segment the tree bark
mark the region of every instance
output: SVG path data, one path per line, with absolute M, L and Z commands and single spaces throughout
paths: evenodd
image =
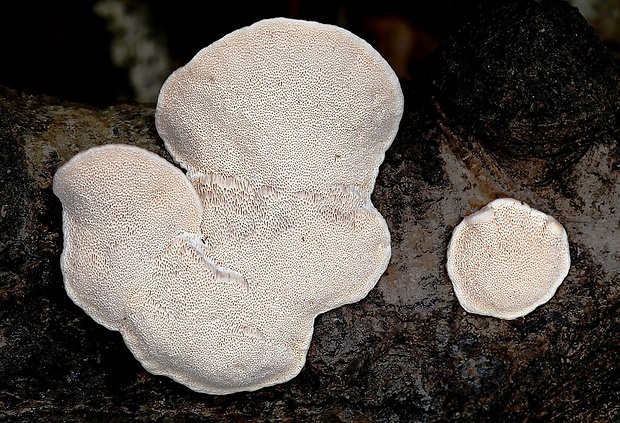
M 619 74 L 615 64 L 592 29 L 574 9 L 562 0 L 520 0 L 483 9 L 480 15 L 452 33 L 432 55 L 425 78 L 403 84 L 407 106 L 398 137 L 386 155 L 373 196 L 374 203 L 387 220 L 392 236 L 392 258 L 387 271 L 365 300 L 319 315 L 305 368 L 293 381 L 254 392 L 222 396 L 198 394 L 166 378 L 148 374 L 127 350 L 119 334 L 104 329 L 73 304 L 64 291 L 59 263 L 62 247 L 61 204 L 51 191 L 52 178 L 57 168 L 81 150 L 106 143 L 123 143 L 141 146 L 171 160 L 155 130 L 153 105 L 121 104 L 104 110 L 0 87 L 0 411 L 0 421 L 71 421 L 443 421 L 461 419 L 468 421 L 611 421 L 620 418 L 620 152 L 618 145 Z M 464 217 L 498 197 L 513 197 L 557 218 L 568 231 L 572 261 L 569 275 L 551 300 L 524 318 L 508 321 L 465 313 L 458 303 L 445 269 L 445 254 L 453 227 Z

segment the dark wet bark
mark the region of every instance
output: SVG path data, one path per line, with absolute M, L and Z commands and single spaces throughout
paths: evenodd
M 68 420 L 97 421 L 448 421 L 613 421 L 620 418 L 620 153 L 618 147 L 619 74 L 607 52 L 582 18 L 563 1 L 521 1 L 483 10 L 482 15 L 452 34 L 433 55 L 426 79 L 404 85 L 407 109 L 399 133 L 383 164 L 372 199 L 388 221 L 393 239 L 393 254 L 389 269 L 365 300 L 319 315 L 305 369 L 291 382 L 255 392 L 218 397 L 195 393 L 169 379 L 148 374 L 127 350 L 119 334 L 100 327 L 68 299 L 63 288 L 58 259 L 62 248 L 61 205 L 50 189 L 54 171 L 80 150 L 106 143 L 127 143 L 144 147 L 169 159 L 154 128 L 152 105 L 121 105 L 102 110 L 46 97 L 32 97 L 2 87 L 0 94 L 0 420 L 42 422 Z M 462 218 L 493 199 L 505 196 L 520 199 L 560 220 L 569 234 L 572 259 L 571 272 L 552 300 L 524 318 L 507 321 L 467 314 L 458 304 L 445 270 L 445 253 L 452 229 Z

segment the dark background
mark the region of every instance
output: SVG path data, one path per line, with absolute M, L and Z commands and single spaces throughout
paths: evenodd
M 280 16 L 317 21 L 345 27 L 368 41 L 388 60 L 401 78 L 411 79 L 423 72 L 425 59 L 447 32 L 486 5 L 484 0 L 468 0 L 398 1 L 394 0 L 320 1 L 300 0 L 199 2 L 186 0 L 166 1 L 118 0 L 66 0 L 62 1 L 22 1 L 13 3 L 10 12 L 6 9 L 0 15 L 0 41 L 3 45 L 0 72 L 0 84 L 35 94 L 49 94 L 68 100 L 104 106 L 123 101 L 155 102 L 157 88 L 171 71 L 186 63 L 202 48 L 232 31 L 265 18 Z M 620 25 L 620 0 L 573 0 L 574 4 L 586 5 L 589 22 L 597 28 L 613 53 L 619 51 Z M 111 53 L 114 37 L 120 37 L 124 49 L 139 49 L 145 38 L 154 41 L 158 49 L 147 58 L 137 58 L 130 53 L 123 63 L 114 62 Z M 128 74 L 140 64 L 143 73 L 132 81 Z M 150 93 L 141 94 L 138 86 L 147 84 L 143 79 L 150 79 Z M 117 12 L 113 18 L 101 11 L 103 4 Z M 156 71 L 154 61 L 165 64 Z
M 345 27 L 373 44 L 396 69 L 401 78 L 412 78 L 419 73 L 428 54 L 447 31 L 483 5 L 479 0 L 450 1 L 445 0 L 405 2 L 392 0 L 384 1 L 314 1 L 300 0 L 200 2 L 185 0 L 148 2 L 137 0 L 70 0 L 66 1 L 28 1 L 12 2 L 11 11 L 4 10 L 0 17 L 0 41 L 3 45 L 0 72 L 0 84 L 35 94 L 43 93 L 69 100 L 104 106 L 127 100 L 154 101 L 153 94 L 140 97 L 128 76 L 129 70 L 136 63 L 114 64 L 110 53 L 112 38 L 120 32 L 112 27 L 121 15 L 134 33 L 127 35 L 130 48 L 137 48 L 141 40 L 135 38 L 136 31 L 155 40 L 166 63 L 167 71 L 161 71 L 160 80 L 174 69 L 184 64 L 202 48 L 232 31 L 264 18 L 282 16 L 330 23 Z M 118 10 L 116 21 L 107 19 L 94 9 L 104 2 Z

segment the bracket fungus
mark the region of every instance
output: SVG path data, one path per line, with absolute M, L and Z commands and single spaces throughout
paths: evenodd
M 54 191 L 63 203 L 64 248 L 61 260 L 66 289 L 72 300 L 106 328 L 120 331 L 128 347 L 148 371 L 170 377 L 196 391 L 217 394 L 249 391 L 287 381 L 296 376 L 304 365 L 316 315 L 341 305 L 361 300 L 372 289 L 387 266 L 390 255 L 390 235 L 385 221 L 369 200 L 381 162 L 396 133 L 403 111 L 403 98 L 398 79 L 385 60 L 366 42 L 340 27 L 276 17 L 236 31 L 200 51 L 187 65 L 174 72 L 162 86 L 156 110 L 156 127 L 172 157 L 186 172 L 145 150 L 116 143 L 82 152 L 62 166 L 54 176 Z
M 531 208 L 526 204 L 515 199 L 504 198 L 493 201 L 475 213 L 466 217 L 454 230 L 447 251 L 447 271 L 460 304 L 468 312 L 505 319 L 513 319 L 524 316 L 551 299 L 569 271 L 570 258 L 567 234 L 562 225 L 554 218 Z

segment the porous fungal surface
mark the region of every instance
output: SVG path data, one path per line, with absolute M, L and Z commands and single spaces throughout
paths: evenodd
M 504 198 L 495 200 L 477 212 L 465 218 L 454 230 L 447 252 L 447 270 L 460 304 L 467 312 L 507 319 L 514 319 L 525 315 L 550 300 L 568 273 L 570 265 L 568 238 L 563 226 L 554 218 L 531 208 L 526 204 L 515 199 Z
M 238 177 L 243 181 L 289 191 L 328 189 L 337 185 L 356 188 L 362 196 L 371 193 L 383 154 L 394 138 L 402 112 L 403 98 L 397 77 L 387 63 L 368 43 L 342 28 L 311 22 L 278 18 L 265 20 L 232 33 L 202 50 L 185 66 L 175 71 L 162 86 L 157 105 L 156 126 L 168 149 L 183 168 L 213 177 Z
M 389 263 L 391 239 L 385 221 L 369 200 L 379 167 L 397 131 L 403 108 L 403 96 L 396 76 L 384 60 L 367 43 L 347 31 L 330 25 L 279 18 L 266 20 L 234 32 L 201 51 L 190 63 L 173 73 L 161 89 L 155 121 L 168 150 L 187 174 L 148 151 L 122 145 L 110 145 L 81 152 L 55 174 L 54 191 L 62 201 L 65 245 L 61 261 L 66 288 L 71 298 L 99 323 L 121 333 L 132 352 L 149 372 L 168 376 L 197 391 L 216 394 L 253 390 L 286 381 L 297 375 L 304 364 L 317 314 L 362 299 L 371 290 Z
M 53 188 L 63 205 L 63 228 L 65 241 L 61 262 L 67 292 L 71 299 L 86 310 L 99 323 L 110 329 L 118 330 L 124 319 L 136 309 L 145 283 L 153 282 L 144 278 L 156 273 L 165 246 L 183 233 L 197 233 L 199 229 L 202 213 L 200 200 L 190 183 L 180 170 L 159 156 L 137 147 L 122 145 L 108 145 L 89 149 L 74 157 L 57 171 L 54 177 Z

